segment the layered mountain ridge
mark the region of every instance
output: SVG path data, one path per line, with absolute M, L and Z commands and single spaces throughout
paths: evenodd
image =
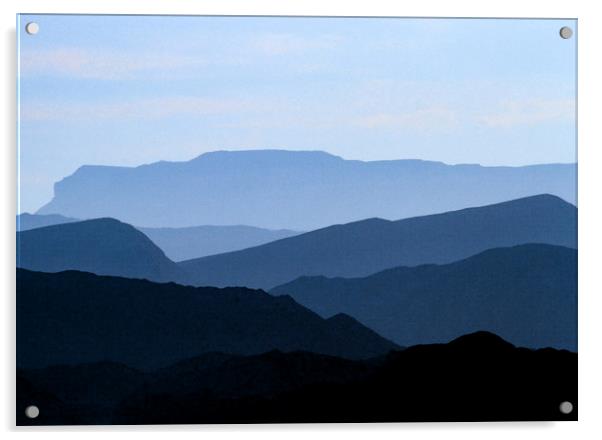
M 46 273 L 17 269 L 17 366 L 24 368 L 38 368 L 60 364 L 70 365 L 106 361 L 121 363 L 135 368 L 152 369 L 205 353 L 217 351 L 232 354 L 250 355 L 278 349 L 284 352 L 302 350 L 354 359 L 366 358 L 383 354 L 400 347 L 358 323 L 355 319 L 338 315 L 326 320 L 286 296 L 277 298 L 262 291 L 240 288 L 223 289 L 186 287 L 172 283 L 154 283 L 144 280 L 103 276 L 74 271 Z
M 188 272 L 191 284 L 223 286 L 241 285 L 251 287 L 269 289 L 302 276 L 353 277 L 366 276 L 395 266 L 411 266 L 430 263 L 443 264 L 465 258 L 491 248 L 512 246 L 527 243 L 543 243 L 576 248 L 577 208 L 553 195 L 539 195 L 501 203 L 394 221 L 372 219 L 341 225 L 336 225 L 244 250 L 181 262 L 179 266 Z
M 386 337 L 403 346 L 446 341 L 464 334 L 480 330 L 486 330 L 497 334 L 516 345 L 537 348 L 550 346 L 577 351 L 577 250 L 569 248 L 544 244 L 526 244 L 513 247 L 491 249 L 463 260 L 443 265 L 425 265 L 414 267 L 397 267 L 362 278 L 303 277 L 271 290 L 272 295 L 289 294 L 298 302 L 325 317 L 346 313 Z

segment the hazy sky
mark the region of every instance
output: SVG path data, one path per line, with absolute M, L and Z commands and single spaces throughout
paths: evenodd
M 557 32 L 563 25 L 576 26 L 571 20 L 489 20 L 175 17 L 21 15 L 19 24 L 20 90 L 20 212 L 34 211 L 52 197 L 52 184 L 84 164 L 136 165 L 161 160 L 188 160 L 206 151 L 273 148 L 326 151 L 346 158 L 368 160 L 410 158 L 491 165 L 514 165 L 575 161 L 575 70 L 576 38 L 562 40 Z M 34 37 L 23 32 L 26 22 L 39 22 L 40 31 Z

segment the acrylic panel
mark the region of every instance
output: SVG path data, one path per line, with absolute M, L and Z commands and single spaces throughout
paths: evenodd
M 16 333 L 16 420 L 19 425 L 491 421 L 577 420 L 577 318 L 576 91 L 577 21 L 573 19 L 481 19 L 67 15 L 19 15 L 18 20 L 18 165 Z

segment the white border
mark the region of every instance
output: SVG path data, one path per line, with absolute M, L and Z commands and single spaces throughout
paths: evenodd
M 46 438 L 62 438 L 68 435 L 113 436 L 117 438 L 134 435 L 161 439 L 168 431 L 178 435 L 227 436 L 243 435 L 251 439 L 279 438 L 284 435 L 291 438 L 344 436 L 352 439 L 370 436 L 398 438 L 408 434 L 422 438 L 501 439 L 540 436 L 552 439 L 591 438 L 602 434 L 602 364 L 602 287 L 598 268 L 601 262 L 602 199 L 597 188 L 602 188 L 602 173 L 597 169 L 602 163 L 602 140 L 600 134 L 602 59 L 599 54 L 602 41 L 602 16 L 594 0 L 539 1 L 509 0 L 494 2 L 467 0 L 424 0 L 408 2 L 377 0 L 314 0 L 296 1 L 258 0 L 212 1 L 190 0 L 87 0 L 81 1 L 59 0 L 2 0 L 0 4 L 2 25 L 2 131 L 3 138 L 2 159 L 2 247 L 0 270 L 4 288 L 2 292 L 3 306 L 0 367 L 3 384 L 0 408 L 1 428 L 12 436 L 17 431 L 26 436 L 42 435 Z M 275 15 L 501 17 L 579 18 L 579 282 L 579 353 L 580 387 L 579 405 L 580 423 L 394 424 L 390 425 L 282 425 L 131 427 L 83 427 L 19 429 L 14 428 L 14 343 L 15 191 L 16 136 L 15 111 L 16 106 L 15 61 L 15 14 L 20 13 L 81 13 L 235 15 Z

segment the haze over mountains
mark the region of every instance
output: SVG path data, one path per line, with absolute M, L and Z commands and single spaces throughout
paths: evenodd
M 291 295 L 296 301 L 325 317 L 340 313 L 347 313 L 385 337 L 403 346 L 437 342 L 446 342 L 458 336 L 480 330 L 486 330 L 497 334 L 516 345 L 528 347 L 554 347 L 577 351 L 577 250 L 569 248 L 542 244 L 527 244 L 514 247 L 491 249 L 467 259 L 444 265 L 428 265 L 394 268 L 362 278 L 303 277 L 274 289 L 269 293 Z
M 447 263 L 467 257 L 491 248 L 510 246 L 527 243 L 543 243 L 576 248 L 577 208 L 555 196 L 540 195 L 497 204 L 395 221 L 375 219 L 328 227 L 245 250 L 181 262 L 179 266 L 188 273 L 190 283 L 195 285 L 240 286 L 269 289 L 302 276 L 355 277 L 364 276 L 396 266 L 411 266 L 429 263 Z
M 362 277 L 393 267 L 433 263 L 442 264 L 465 258 L 488 249 L 527 243 L 543 243 L 576 248 L 577 208 L 554 196 L 540 195 L 498 204 L 391 222 L 379 218 L 325 228 L 238 251 L 174 263 L 144 234 L 133 227 L 113 219 L 99 219 L 56 225 L 17 233 L 18 247 L 18 267 L 39 271 L 54 272 L 72 269 L 100 274 L 141 278 L 157 281 L 171 281 L 199 286 L 240 286 L 269 289 L 303 276 Z
M 576 165 L 545 165 L 511 168 L 404 160 L 373 162 L 348 161 L 322 152 L 250 151 L 209 153 L 183 163 L 161 162 L 134 168 L 85 166 L 57 184 L 55 198 L 37 213 L 17 216 L 17 403 L 19 424 L 297 422 L 558 419 L 558 402 L 576 399 L 576 355 L 577 345 L 577 208 L 574 204 Z M 34 403 L 44 408 L 40 419 L 23 419 L 23 409 Z M 263 229 L 240 224 L 289 229 Z
M 287 230 L 273 230 L 241 225 L 236 226 L 200 226 L 180 228 L 153 228 L 137 227 L 144 233 L 158 246 L 163 250 L 168 257 L 174 261 L 179 261 L 239 250 L 259 245 L 280 239 L 300 234 L 302 232 Z
M 25 368 L 37 368 L 54 365 L 112 361 L 143 369 L 152 369 L 205 353 L 216 351 L 233 354 L 256 354 L 278 349 L 284 352 L 302 350 L 356 359 L 378 356 L 398 347 L 344 314 L 324 319 L 300 305 L 289 297 L 274 297 L 264 292 L 241 288 L 225 289 L 184 287 L 172 283 L 158 284 L 146 281 L 114 277 L 104 277 L 82 272 L 41 273 L 17 269 L 17 366 Z
M 488 204 L 543 193 L 554 194 L 571 203 L 575 202 L 576 164 L 552 164 L 517 167 L 485 167 L 478 165 L 453 165 L 417 160 L 400 160 L 367 162 L 348 160 L 319 151 L 258 150 L 254 151 L 222 151 L 207 153 L 187 162 L 158 162 L 133 168 L 85 165 L 55 184 L 54 198 L 39 210 L 37 214 L 58 214 L 79 218 L 114 217 L 131 224 L 149 227 L 177 227 L 195 225 L 253 225 L 274 229 L 307 230 L 374 217 L 398 219 Z

